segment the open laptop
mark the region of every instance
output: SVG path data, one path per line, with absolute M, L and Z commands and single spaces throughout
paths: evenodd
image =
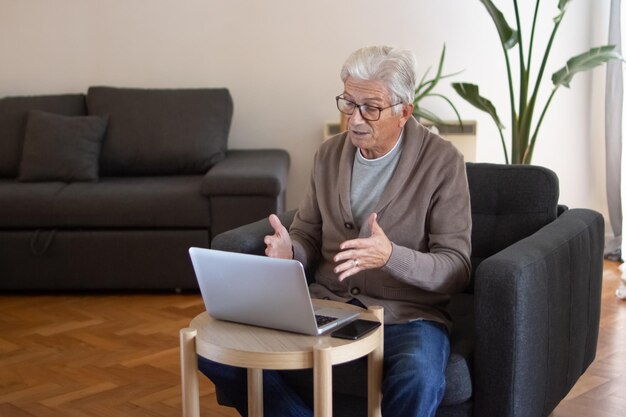
M 211 316 L 218 319 L 312 335 L 318 335 L 355 319 L 359 313 L 347 310 L 331 308 L 314 309 L 311 300 L 302 263 L 298 261 L 191 247 L 189 252 L 207 312 Z

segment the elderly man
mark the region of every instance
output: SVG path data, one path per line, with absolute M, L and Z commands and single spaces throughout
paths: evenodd
M 315 156 L 308 191 L 288 232 L 275 215 L 269 217 L 275 234 L 265 237 L 266 256 L 298 259 L 305 267 L 315 265 L 315 281 L 310 287 L 311 296 L 358 304 L 362 306 L 381 305 L 385 308 L 385 326 L 382 416 L 434 416 L 445 389 L 445 370 L 449 354 L 448 332 L 451 324 L 444 310 L 450 294 L 461 290 L 467 285 L 470 274 L 470 243 L 471 223 L 469 194 L 463 158 L 452 145 L 423 127 L 412 116 L 416 71 L 415 57 L 411 52 L 387 47 L 368 47 L 357 50 L 349 56 L 341 71 L 344 90 L 336 99 L 338 109 L 348 116 L 347 131 L 324 142 Z M 311 410 L 284 384 L 277 373 L 268 373 L 265 384 L 267 416 L 311 416 Z M 242 414 L 246 413 L 243 372 L 211 363 L 201 364 L 201 368 L 235 403 Z

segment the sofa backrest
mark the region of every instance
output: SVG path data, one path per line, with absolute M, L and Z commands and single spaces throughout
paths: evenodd
M 39 110 L 69 116 L 81 116 L 86 114 L 85 94 L 68 94 L 62 95 L 7 97 L 0 99 L 0 177 L 17 178 L 19 168 L 22 148 L 24 140 L 27 118 L 29 110 Z
M 472 223 L 472 264 L 474 272 L 482 260 L 494 254 L 516 242 L 534 233 L 542 227 L 556 219 L 559 194 L 558 178 L 554 172 L 544 167 L 524 165 L 505 165 L 482 163 L 466 163 L 471 202 Z
M 87 108 L 90 115 L 109 115 L 109 121 L 100 156 L 100 176 L 196 174 L 203 174 L 214 164 L 225 157 L 233 109 L 232 97 L 227 89 L 149 89 L 98 87 L 90 87 L 87 96 Z

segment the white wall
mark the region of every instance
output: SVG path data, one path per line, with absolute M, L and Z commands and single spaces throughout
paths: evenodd
M 479 0 L 397 0 L 389 3 L 378 0 L 326 0 L 306 1 L 280 0 L 247 1 L 203 0 L 0 0 L 0 96 L 85 91 L 91 85 L 150 87 L 229 87 L 236 107 L 230 139 L 230 148 L 278 147 L 287 149 L 293 158 L 288 187 L 288 206 L 293 209 L 304 193 L 313 155 L 320 142 L 324 121 L 338 119 L 333 97 L 342 90 L 338 74 L 344 59 L 353 49 L 370 44 L 389 44 L 415 50 L 423 72 L 428 65 L 435 65 L 444 41 L 447 45 L 447 71 L 466 70 L 454 80 L 476 82 L 499 109 L 505 124 L 509 125 L 507 110 L 508 98 L 502 53 L 491 21 Z M 554 169 L 561 179 L 561 202 L 606 211 L 603 194 L 594 191 L 603 180 L 603 160 L 594 156 L 603 137 L 590 117 L 603 117 L 602 111 L 592 104 L 592 77 L 589 73 L 574 80 L 571 89 L 558 92 L 543 127 L 534 162 Z M 590 17 L 592 1 L 572 1 L 556 42 L 548 76 L 564 64 L 567 58 L 589 48 L 591 24 L 603 19 Z M 439 90 L 454 98 L 465 119 L 478 119 L 478 160 L 490 162 L 503 162 L 498 134 L 488 117 L 460 101 L 447 83 Z M 544 2 L 539 40 L 547 39 L 557 0 Z M 440 102 L 432 101 L 429 106 L 450 118 L 454 115 Z M 512 22 L 510 0 L 498 0 L 498 4 Z

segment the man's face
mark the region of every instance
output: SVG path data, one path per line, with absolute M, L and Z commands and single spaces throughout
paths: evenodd
M 360 148 L 363 156 L 369 159 L 377 158 L 384 155 L 392 149 L 396 142 L 404 125 L 412 113 L 412 104 L 401 104 L 396 107 L 382 110 L 379 121 L 370 121 L 363 119 L 357 107 L 352 115 L 348 116 L 348 136 L 355 147 Z M 360 105 L 365 104 L 381 108 L 392 105 L 390 94 L 381 82 L 364 80 L 348 77 L 344 85 L 343 97 Z M 399 113 L 393 113 L 399 108 L 403 110 Z

